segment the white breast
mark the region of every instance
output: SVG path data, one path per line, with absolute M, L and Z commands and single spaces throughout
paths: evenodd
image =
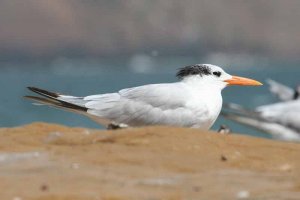
M 192 99 L 191 97 L 192 100 L 188 102 L 187 107 L 192 110 L 193 110 L 194 116 L 192 116 L 198 118 L 198 123 L 193 126 L 195 128 L 200 128 L 208 130 L 213 125 L 220 113 L 222 106 L 222 98 L 220 90 L 219 92 L 214 90 L 201 90 L 201 92 L 198 91 Z

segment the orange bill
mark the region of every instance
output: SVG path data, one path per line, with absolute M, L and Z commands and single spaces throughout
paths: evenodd
M 247 78 L 236 76 L 232 76 L 232 78 L 224 81 L 228 83 L 228 85 L 243 85 L 248 86 L 246 85 L 251 86 L 258 86 L 263 85 L 263 84 L 255 80 Z

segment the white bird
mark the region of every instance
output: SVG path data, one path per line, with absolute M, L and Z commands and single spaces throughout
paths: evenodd
M 209 129 L 213 124 L 217 118 L 221 110 L 222 102 L 221 90 L 228 85 L 263 85 L 259 82 L 251 79 L 230 75 L 218 66 L 207 64 L 198 64 L 187 66 L 180 69 L 177 74 L 179 82 L 169 83 L 153 84 L 130 88 L 123 89 L 115 93 L 100 94 L 83 97 L 78 97 L 60 94 L 51 92 L 33 87 L 27 87 L 32 91 L 44 97 L 28 96 L 25 97 L 38 102 L 44 104 L 82 114 L 87 116 L 104 126 L 116 125 L 121 127 L 128 126 L 161 125 L 170 125 L 205 129 Z
M 294 100 L 299 98 L 300 90 L 300 86 L 299 86 L 294 89 L 287 86 L 283 84 L 270 79 L 268 79 L 267 82 L 268 83 L 270 87 L 269 88 L 270 91 L 277 96 L 279 100 L 283 101 L 287 101 Z
M 255 110 L 248 110 L 239 105 L 233 104 L 226 104 L 227 111 L 223 111 L 222 115 L 232 120 L 240 123 L 254 128 L 270 134 L 277 139 L 291 141 L 300 141 L 300 100 L 294 100 L 286 102 L 281 102 L 257 107 Z
M 265 132 L 271 134 L 273 138 L 290 141 L 300 141 L 300 101 L 299 97 L 300 87 L 294 89 L 270 79 L 266 82 L 270 85 L 269 90 L 279 98 L 282 102 L 260 106 L 253 110 L 248 110 L 239 105 L 233 104 L 229 104 L 225 105 L 226 111 L 221 112 L 225 117 L 237 122 Z

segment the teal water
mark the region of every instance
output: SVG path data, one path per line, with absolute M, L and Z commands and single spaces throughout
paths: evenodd
M 93 128 L 103 128 L 86 117 L 62 111 L 44 106 L 33 106 L 30 101 L 24 100 L 21 96 L 33 94 L 26 89 L 27 86 L 34 86 L 72 95 L 81 96 L 117 91 L 123 88 L 152 83 L 172 82 L 176 81 L 175 74 L 177 69 L 183 65 L 199 63 L 199 61 L 181 59 L 171 62 L 163 61 L 154 63 L 154 68 L 147 69 L 148 65 L 142 70 L 135 69 L 133 64 L 125 64 L 121 61 L 109 60 L 104 63 L 92 62 L 76 62 L 68 65 L 63 63 L 40 66 L 42 64 L 15 63 L 12 65 L 2 64 L 0 71 L 0 89 L 1 93 L 0 104 L 0 127 L 12 127 L 38 121 L 53 123 L 57 123 L 70 126 L 77 126 Z M 299 82 L 300 68 L 296 63 L 288 66 L 281 64 L 275 65 L 267 64 L 262 67 L 258 66 L 254 67 L 246 67 L 242 69 L 235 67 L 228 67 L 225 69 L 228 73 L 252 78 L 264 82 L 268 77 L 291 86 L 295 86 Z M 223 98 L 224 102 L 234 102 L 245 106 L 249 108 L 253 108 L 260 105 L 276 102 L 276 99 L 269 93 L 267 84 L 261 87 L 241 87 L 235 86 L 226 88 L 223 92 Z M 222 124 L 228 124 L 233 131 L 263 137 L 270 137 L 267 135 L 229 121 L 219 117 L 213 128 L 216 129 Z

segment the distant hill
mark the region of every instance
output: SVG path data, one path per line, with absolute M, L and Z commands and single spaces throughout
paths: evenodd
M 0 57 L 12 57 L 16 55 L 31 57 L 49 57 L 61 55 L 96 56 L 126 54 L 153 49 L 157 49 L 166 54 L 174 53 L 203 54 L 210 52 L 224 51 L 229 52 L 242 52 L 292 58 L 297 58 L 300 52 L 300 22 L 300 1 L 293 0 L 253 1 L 227 0 L 202 1 L 160 0 L 151 1 L 139 0 L 116 1 L 110 0 L 95 1 L 65 0 L 26 0 L 22 1 L 12 0 L 1 0 L 0 5 Z

